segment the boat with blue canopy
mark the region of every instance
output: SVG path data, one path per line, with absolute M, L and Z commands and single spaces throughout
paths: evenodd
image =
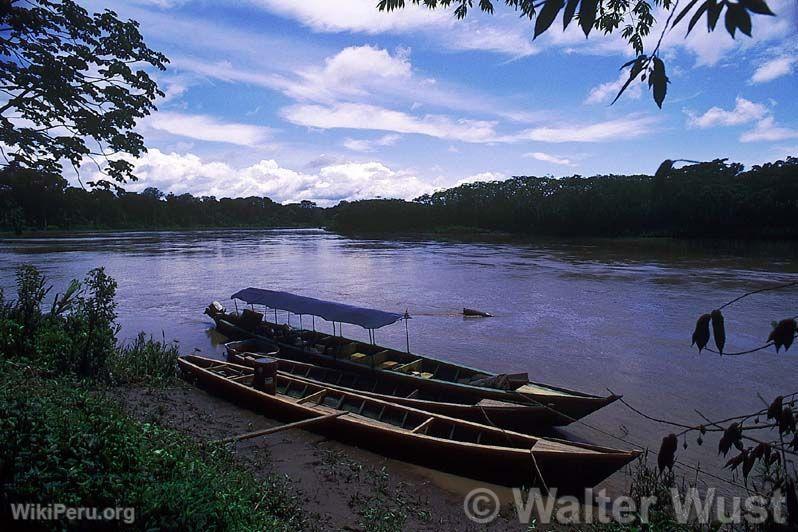
M 410 352 L 408 321 L 411 317 L 408 312 L 396 313 L 318 299 L 286 292 L 253 288 L 246 288 L 231 295 L 237 310 L 229 312 L 217 301 L 204 310 L 216 323 L 217 330 L 231 339 L 260 341 L 262 345 L 234 346 L 236 352 L 260 352 L 271 349 L 264 342 L 277 346 L 280 358 L 338 370 L 344 383 L 330 381 L 329 376 L 323 380 L 329 384 L 340 385 L 381 395 L 439 403 L 481 406 L 506 406 L 505 411 L 513 413 L 506 418 L 486 421 L 503 427 L 522 432 L 529 432 L 553 425 L 567 425 L 617 400 L 618 396 L 599 396 L 530 381 L 527 373 L 499 374 L 452 362 Z M 400 321 L 404 322 L 407 342 L 405 351 L 377 345 L 374 340 L 374 330 Z M 369 342 L 363 342 L 341 336 L 341 323 L 361 326 L 369 332 Z M 278 321 L 278 310 L 299 316 L 299 328 Z M 333 323 L 333 335 L 315 329 L 315 316 Z M 518 405 L 535 406 L 526 410 L 511 408 Z M 239 300 L 250 307 L 238 310 Z M 311 330 L 303 327 L 310 316 Z M 255 305 L 262 306 L 265 312 L 255 311 Z M 274 321 L 263 319 L 273 312 Z M 241 364 L 245 358 L 234 359 Z M 353 381 L 351 375 L 360 376 Z

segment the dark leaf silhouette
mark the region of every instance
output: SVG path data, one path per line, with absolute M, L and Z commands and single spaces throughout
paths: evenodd
M 649 77 L 649 85 L 653 90 L 653 96 L 657 105 L 661 108 L 667 92 L 668 77 L 666 76 L 664 63 L 659 57 L 653 57 L 653 68 Z
M 579 11 L 579 23 L 587 38 L 595 23 L 597 14 L 599 0 L 581 0 Z
M 675 27 L 687 14 L 694 7 L 698 0 L 691 0 L 687 6 L 677 15 L 673 22 L 672 27 Z
M 798 493 L 796 493 L 796 488 L 793 480 L 787 480 L 785 488 L 786 504 L 788 516 L 788 522 L 793 525 L 798 525 Z
M 704 314 L 697 320 L 695 329 L 692 336 L 692 345 L 698 345 L 699 352 L 708 344 L 710 337 L 710 332 L 709 328 L 711 319 L 711 314 Z
M 714 31 L 720 16 L 724 3 L 718 3 L 714 0 L 708 0 L 708 6 L 707 23 L 709 31 Z
M 568 0 L 565 9 L 563 16 L 563 29 L 566 29 L 572 20 L 580 0 Z
M 742 433 L 741 426 L 737 423 L 732 423 L 725 431 L 719 443 L 718 450 L 720 454 L 726 455 L 733 445 L 740 450 L 742 450 L 742 442 L 741 444 Z
M 742 470 L 744 478 L 747 479 L 754 465 L 756 460 L 751 454 L 748 450 L 743 452 L 744 457 L 743 464 L 743 468 Z
M 550 28 L 557 15 L 564 6 L 564 0 L 547 0 L 537 16 L 534 31 L 534 39 Z
M 733 457 L 727 461 L 724 467 L 728 469 L 734 470 L 741 464 L 742 464 L 746 457 L 747 453 L 742 451 L 741 453 Z
M 675 459 L 675 455 L 678 445 L 678 440 L 675 434 L 670 434 L 663 438 L 658 456 L 658 463 L 659 471 L 663 472 L 665 468 L 672 470 Z
M 791 432 L 795 432 L 796 425 L 794 415 L 790 407 L 785 406 L 782 412 L 781 416 L 779 420 L 779 432 L 782 434 Z
M 782 345 L 787 351 L 791 345 L 792 345 L 796 331 L 796 320 L 789 318 L 780 321 L 775 327 L 768 337 L 768 342 L 773 341 L 778 353 Z
M 727 7 L 725 19 L 725 25 L 727 30 L 732 37 L 735 37 L 735 32 L 738 28 L 743 33 L 750 37 L 751 35 L 751 19 L 749 14 L 740 3 L 736 4 L 729 4 Z
M 687 34 L 689 34 L 700 19 L 703 14 L 708 11 L 710 0 L 707 0 L 702 4 L 693 16 L 690 21 L 688 25 L 688 29 Z
M 781 416 L 783 405 L 783 396 L 777 396 L 772 402 L 769 406 L 767 412 L 767 419 L 769 420 L 773 419 L 778 421 Z
M 712 310 L 711 316 L 712 332 L 717 349 L 722 355 L 724 350 L 726 336 L 725 333 L 724 318 L 720 310 Z
M 751 12 L 758 14 L 774 16 L 775 15 L 764 0 L 741 0 L 741 4 L 745 7 L 745 9 Z

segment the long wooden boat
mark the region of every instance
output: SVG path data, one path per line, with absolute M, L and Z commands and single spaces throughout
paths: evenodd
M 252 367 L 256 359 L 265 356 L 276 359 L 279 370 L 292 377 L 313 382 L 317 384 L 452 417 L 495 426 L 526 434 L 533 433 L 540 434 L 548 427 L 569 423 L 569 419 L 542 405 L 510 403 L 485 398 L 474 404 L 431 400 L 426 393 L 420 393 L 409 383 L 391 381 L 376 373 L 365 374 L 290 360 L 281 357 L 279 347 L 273 342 L 253 338 L 225 343 L 227 362 Z
M 193 355 L 179 358 L 178 362 L 185 378 L 220 396 L 277 419 L 295 421 L 347 411 L 347 415 L 331 418 L 313 426 L 313 431 L 394 458 L 484 481 L 511 486 L 543 486 L 567 492 L 575 492 L 593 486 L 637 457 L 639 451 L 626 451 L 525 435 L 497 428 L 448 417 L 310 382 L 277 373 L 274 394 L 253 387 L 254 370 L 248 367 Z
M 259 339 L 276 343 L 279 347 L 281 358 L 368 375 L 377 375 L 383 380 L 427 400 L 432 401 L 475 405 L 486 399 L 508 403 L 540 405 L 551 413 L 551 417 L 542 421 L 555 425 L 566 425 L 616 401 L 620 397 L 613 395 L 603 397 L 529 381 L 525 375 L 514 381 L 518 376 L 497 374 L 433 358 L 366 343 L 339 336 L 331 336 L 320 332 L 294 329 L 286 325 L 262 320 L 262 314 L 246 311 L 249 315 L 227 312 L 211 305 L 205 311 L 214 321 L 219 332 L 232 339 Z

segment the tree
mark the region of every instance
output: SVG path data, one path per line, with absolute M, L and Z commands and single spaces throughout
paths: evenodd
M 0 100 L 0 165 L 31 169 L 47 174 L 62 173 L 61 161 L 69 162 L 75 170 L 88 159 L 94 161 L 104 175 L 119 183 L 134 179 L 132 163 L 119 155 L 127 154 L 136 157 L 147 151 L 141 135 L 133 131 L 137 121 L 155 109 L 154 100 L 163 94 L 144 68 L 165 69 L 168 58 L 145 45 L 135 20 L 121 21 L 111 9 L 91 15 L 73 0 L 0 0 L 0 92 L 6 101 Z M 106 178 L 88 185 L 109 188 L 117 185 Z
M 530 20 L 534 20 L 534 38 L 549 30 L 562 11 L 563 31 L 575 19 L 587 38 L 593 29 L 609 34 L 619 31 L 637 57 L 621 66 L 629 69 L 629 77 L 614 99 L 613 104 L 636 78 L 647 81 L 656 104 L 661 108 L 667 92 L 668 79 L 664 62 L 660 56 L 660 49 L 664 35 L 685 19 L 688 14 L 693 13 L 687 25 L 687 35 L 701 19 L 705 16 L 708 31 L 714 31 L 725 8 L 724 25 L 729 34 L 734 38 L 738 30 L 749 37 L 752 33 L 752 15 L 774 15 L 764 0 L 719 0 L 690 0 L 681 10 L 677 9 L 680 0 L 653 0 L 653 4 L 647 0 L 504 0 L 505 4 Z M 430 9 L 450 7 L 455 4 L 454 15 L 459 19 L 465 18 L 473 4 L 473 0 L 408 0 L 413 4 L 422 4 Z M 656 22 L 652 10 L 661 7 L 668 16 L 651 51 L 646 51 L 645 42 Z M 378 0 L 378 10 L 390 11 L 406 7 L 406 0 Z M 492 14 L 494 10 L 494 2 L 490 0 L 479 0 L 479 8 L 484 12 Z

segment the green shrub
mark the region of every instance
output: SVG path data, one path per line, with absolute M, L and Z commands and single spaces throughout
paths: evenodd
M 3 500 L 0 523 L 10 519 L 8 503 L 64 504 L 68 506 L 131 507 L 135 509 L 135 528 L 171 530 L 275 530 L 298 529 L 304 522 L 298 499 L 288 491 L 284 482 L 274 478 L 260 483 L 246 471 L 232 464 L 229 452 L 221 446 L 202 446 L 173 431 L 131 419 L 108 397 L 90 390 L 80 381 L 65 377 L 49 379 L 24 374 L 11 364 L 0 361 L 0 490 Z M 75 523 L 60 522 L 54 528 L 74 527 Z
M 179 356 L 179 347 L 176 342 L 168 343 L 164 340 L 158 341 L 141 333 L 129 344 L 121 346 L 114 351 L 109 360 L 109 367 L 113 378 L 118 382 L 156 386 L 170 384 L 175 380 L 177 373 L 177 360 Z

